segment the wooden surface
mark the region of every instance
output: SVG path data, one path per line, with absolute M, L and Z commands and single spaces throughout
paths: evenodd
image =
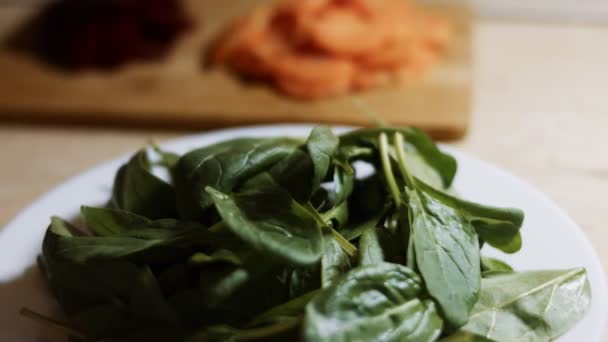
M 351 97 L 346 97 L 309 103 L 289 99 L 277 93 L 269 87 L 261 84 L 245 84 L 224 70 L 202 68 L 201 47 L 209 45 L 230 19 L 249 10 L 255 4 L 261 1 L 210 1 L 188 0 L 189 11 L 200 17 L 196 28 L 182 39 L 165 62 L 132 65 L 121 69 L 116 73 L 89 72 L 78 74 L 68 74 L 51 68 L 40 61 L 10 49 L 0 50 L 0 117 L 21 121 L 45 121 L 103 123 L 130 125 L 145 123 L 159 127 L 198 127 L 225 126 L 279 121 L 339 123 L 361 125 L 370 123 L 370 119 L 354 110 Z M 469 13 L 461 7 L 441 11 L 453 24 L 454 38 L 444 58 L 423 79 L 400 86 L 386 87 L 358 94 L 381 117 L 391 123 L 418 126 L 441 138 L 453 138 L 461 136 L 467 129 L 470 113 L 471 83 L 471 42 Z

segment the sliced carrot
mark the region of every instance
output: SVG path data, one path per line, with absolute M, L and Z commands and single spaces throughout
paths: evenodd
M 293 54 L 291 55 L 283 56 L 275 61 L 273 73 L 278 86 L 284 91 L 289 94 L 300 98 L 320 98 L 345 93 L 349 90 L 354 71 L 354 67 L 352 63 L 346 60 L 324 58 L 320 57 Z
M 311 39 L 315 45 L 321 50 L 328 53 L 343 56 L 352 56 L 375 52 L 382 46 L 386 38 L 386 34 L 374 19 L 362 16 L 354 10 L 348 8 L 332 7 L 321 14 L 314 22 L 310 23 L 309 30 Z
M 211 60 L 215 63 L 226 63 L 232 54 L 246 47 L 256 45 L 267 30 L 272 14 L 272 8 L 266 6 L 255 8 L 253 13 L 245 17 L 239 18 L 223 35 L 218 46 L 215 47 Z
M 289 78 L 310 82 L 321 81 L 321 82 L 335 80 L 345 80 L 349 81 L 352 76 L 354 65 L 348 60 L 333 58 L 325 58 L 321 56 L 315 56 L 295 54 L 290 54 L 278 57 L 274 62 L 273 67 L 274 72 Z
M 408 62 L 411 52 L 410 44 L 401 44 L 394 42 L 389 43 L 382 48 L 382 53 L 367 54 L 357 58 L 357 62 L 366 68 L 373 69 L 387 69 L 396 68 Z
M 405 81 L 416 78 L 434 62 L 449 40 L 449 27 L 442 19 L 416 10 L 407 0 L 283 0 L 277 5 L 261 7 L 249 16 L 238 21 L 229 31 L 214 53 L 215 61 L 229 64 L 242 74 L 272 81 L 279 90 L 291 96 L 302 99 L 316 99 L 340 95 L 351 91 L 381 86 L 396 81 Z

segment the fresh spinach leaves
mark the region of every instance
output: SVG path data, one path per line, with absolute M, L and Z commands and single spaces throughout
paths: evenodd
M 239 138 L 196 149 L 181 156 L 154 148 L 161 160 L 152 163 L 146 150 L 138 151 L 117 173 L 108 208 L 81 207 L 81 227 L 53 216 L 43 242 L 39 264 L 67 318 L 65 325 L 75 341 L 409 341 L 549 341 L 563 334 L 583 316 L 589 306 L 591 295 L 585 269 L 516 272 L 505 262 L 479 255 L 483 244 L 507 253 L 516 253 L 522 245 L 523 212 L 517 209 L 486 206 L 456 197 L 450 189 L 457 169 L 456 159 L 443 152 L 420 130 L 409 128 L 379 128 L 355 130 L 336 137 L 328 126 L 315 127 L 307 138 Z M 154 165 L 170 170 L 170 181 L 161 180 L 151 171 Z

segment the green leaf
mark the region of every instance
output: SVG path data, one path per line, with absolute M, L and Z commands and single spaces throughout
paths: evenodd
M 240 238 L 261 253 L 267 253 L 289 263 L 304 265 L 313 263 L 319 260 L 323 252 L 324 246 L 322 231 L 323 223 L 305 207 L 297 203 L 284 189 L 275 185 L 234 194 L 227 194 L 212 188 L 207 189 L 213 200 L 220 215 L 230 230 Z
M 337 151 L 339 142 L 338 138 L 333 133 L 329 127 L 325 126 L 316 126 L 311 132 L 306 142 L 306 146 L 314 167 L 311 192 L 315 192 L 319 187 L 328 172 L 332 160 Z
M 152 145 L 154 152 L 161 158 L 154 164 L 163 166 L 169 170 L 171 170 L 176 166 L 179 161 L 180 157 L 178 154 L 171 152 L 162 150 L 159 146 L 155 145 Z
M 472 312 L 468 322 L 461 330 L 496 341 L 548 341 L 553 340 L 567 331 L 582 318 L 592 302 L 589 282 L 585 270 L 581 268 L 567 270 L 551 271 L 530 271 L 498 275 L 482 280 L 482 289 L 480 297 Z
M 175 331 L 176 335 L 179 333 L 179 324 L 175 315 L 168 305 L 163 295 L 159 285 L 155 277 L 147 266 L 143 266 L 138 273 L 134 285 L 131 290 L 130 301 L 129 299 L 128 310 L 132 317 L 136 317 L 138 321 L 143 321 L 147 325 L 152 325 L 158 328 L 159 326 Z
M 421 181 L 417 180 L 415 186 L 428 193 L 442 202 L 456 209 L 471 222 L 476 231 L 482 239 L 484 241 L 506 253 L 513 253 L 517 251 L 521 248 L 521 240 L 520 229 L 523 223 L 524 214 L 520 209 L 510 208 L 503 208 L 486 206 L 457 198 L 435 189 Z
M 338 141 L 329 128 L 322 126 L 318 126 L 313 129 L 305 144 L 292 151 L 269 169 L 268 171 L 250 179 L 243 186 L 243 190 L 249 190 L 271 186 L 278 185 L 284 188 L 297 202 L 302 203 L 308 202 L 313 194 L 315 194 L 319 188 L 320 184 L 325 178 L 328 172 L 333 157 L 337 150 L 337 145 Z
M 352 131 L 340 136 L 340 146 L 371 146 L 378 150 L 378 137 L 382 132 L 390 136 L 396 133 L 402 133 L 406 141 L 405 152 L 410 161 L 412 173 L 417 177 L 426 181 L 435 186 L 446 188 L 450 186 L 456 173 L 457 167 L 457 162 L 453 157 L 440 151 L 430 138 L 426 134 L 419 130 L 414 128 L 369 128 Z
M 432 301 L 419 299 L 422 289 L 421 279 L 412 271 L 401 265 L 386 263 L 381 263 L 371 266 L 364 266 L 352 270 L 338 281 L 315 297 L 307 306 L 304 332 L 306 341 L 433 341 L 441 334 L 442 321 Z
M 425 282 L 428 292 L 438 303 L 447 322 L 454 327 L 458 327 L 466 323 L 470 311 L 477 300 L 480 287 L 480 260 L 478 238 L 472 225 L 458 211 L 425 192 L 406 189 L 407 194 L 404 201 L 408 207 L 411 233 L 417 266 Z
M 327 225 L 332 227 L 335 229 L 339 229 L 347 223 L 349 215 L 348 206 L 347 202 L 343 202 L 336 206 L 321 214 L 320 215 L 323 220 Z
M 213 205 L 212 197 L 205 190 L 206 186 L 212 187 L 222 192 L 231 192 L 243 182 L 259 173 L 265 171 L 288 155 L 301 144 L 300 140 L 285 138 L 242 138 L 222 142 L 188 152 L 181 157 L 173 172 L 176 185 L 178 209 L 181 217 L 188 219 L 198 219 L 202 217 L 206 209 Z
M 175 217 L 176 213 L 176 197 L 175 192 L 172 186 L 154 175 L 151 171 L 151 165 L 145 150 L 141 150 L 132 157 L 128 162 L 120 168 L 116 175 L 113 186 L 111 204 L 114 208 L 132 212 L 139 215 L 152 219 Z
M 457 328 L 466 323 L 470 312 L 479 295 L 481 275 L 480 268 L 479 240 L 474 228 L 468 218 L 455 208 L 446 203 L 438 191 L 429 191 L 430 187 L 424 187 L 423 183 L 415 180 L 408 167 L 403 146 L 403 136 L 397 132 L 394 137 L 399 169 L 406 184 L 403 202 L 407 208 L 407 215 L 409 222 L 408 265 L 415 265 L 424 279 L 428 293 L 436 300 L 448 325 Z M 381 142 L 385 143 L 385 137 L 381 135 Z
M 346 164 L 338 164 L 334 166 L 334 178 L 333 180 L 335 188 L 334 190 L 335 194 L 334 205 L 337 206 L 345 202 L 352 192 L 354 187 L 355 175 L 354 171 L 347 162 Z
M 510 273 L 514 272 L 513 268 L 505 262 L 498 259 L 484 256 L 481 256 L 481 265 L 482 277 L 486 277 L 498 274 L 506 273 Z
M 333 283 L 343 274 L 352 268 L 352 265 L 349 257 L 335 239 L 329 239 L 327 246 L 321 260 L 321 283 L 323 288 L 330 286 Z
M 47 277 L 51 288 L 65 312 L 71 316 L 90 309 L 101 304 L 114 302 L 123 303 L 127 302 L 139 269 L 133 264 L 122 260 L 93 260 L 86 263 L 73 262 L 70 257 L 65 257 L 61 252 L 61 245 L 60 240 L 89 238 L 90 237 L 74 236 L 67 227 L 70 227 L 68 223 L 58 218 L 53 219 L 43 241 L 42 256 Z
M 138 263 L 168 262 L 193 253 L 194 246 L 215 246 L 221 243 L 226 244 L 236 239 L 225 234 L 209 232 L 205 227 L 198 224 L 168 219 L 149 222 L 149 226 L 131 230 L 124 228 L 122 233 L 109 236 L 74 236 L 67 234 L 63 225 L 58 224 L 59 220 L 55 219 L 47 231 L 43 245 L 43 255 L 52 254 L 54 258 L 75 263 L 86 263 L 93 260 L 127 260 Z M 120 216 L 120 212 L 115 212 L 107 211 Z M 116 219 L 112 224 L 117 223 Z
M 142 216 L 134 214 L 134 213 L 122 210 L 105 208 L 98 208 L 83 206 L 81 209 L 81 215 L 84 223 L 96 236 L 110 236 L 128 232 L 128 231 L 152 226 L 152 221 Z
M 245 269 L 231 265 L 219 265 L 201 271 L 200 276 L 200 288 L 203 295 L 208 306 L 214 308 L 218 307 L 226 300 L 232 296 L 251 279 L 251 275 Z
M 378 234 L 378 229 L 372 226 L 364 231 L 359 241 L 359 265 L 374 265 L 383 262 L 385 259 L 383 250 L 380 241 Z
M 51 288 L 66 314 L 70 315 L 78 313 L 101 303 L 117 302 L 124 303 L 128 300 L 138 269 L 134 264 L 122 261 L 98 261 L 90 262 L 85 265 L 72 263 L 67 261 L 57 260 L 46 256 L 50 271 L 48 279 Z

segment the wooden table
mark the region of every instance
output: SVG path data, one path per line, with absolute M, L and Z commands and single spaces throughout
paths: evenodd
M 605 269 L 608 263 L 608 131 L 608 101 L 606 97 L 608 86 L 608 27 L 594 27 L 487 22 L 481 21 L 475 25 L 474 57 L 475 63 L 474 78 L 475 82 L 473 120 L 468 136 L 454 145 L 510 171 L 538 187 L 558 203 L 581 225 L 601 256 Z M 191 132 L 111 129 L 94 127 L 33 126 L 0 123 L 0 228 L 4 225 L 22 208 L 50 188 L 96 164 L 124 153 L 129 153 L 142 146 L 151 138 L 160 141 Z

